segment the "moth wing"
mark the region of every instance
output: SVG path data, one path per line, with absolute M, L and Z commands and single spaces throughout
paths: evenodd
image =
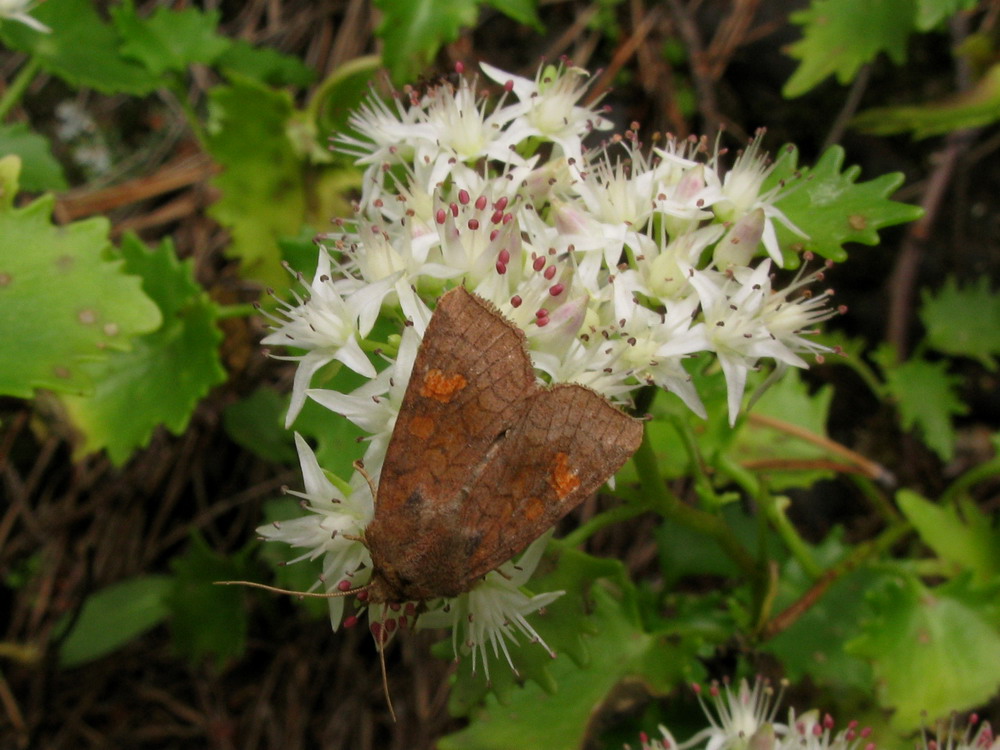
M 457 533 L 458 506 L 464 501 L 463 488 L 484 469 L 496 438 L 516 427 L 525 411 L 521 404 L 538 392 L 522 332 L 505 319 L 491 304 L 460 287 L 441 296 L 419 349 L 381 472 L 373 521 L 365 532 L 374 556 L 395 560 L 422 554 L 440 558 L 432 546 L 449 547 L 453 540 L 441 537 L 441 528 Z
M 473 522 L 480 531 L 480 538 L 468 540 L 468 574 L 471 579 L 480 577 L 509 560 L 593 493 L 617 471 L 639 447 L 643 432 L 642 423 L 624 413 L 594 391 L 579 385 L 561 384 L 548 389 L 538 389 L 526 405 L 519 424 L 509 431 L 493 452 L 493 459 L 470 491 L 463 506 L 461 524 L 467 528 Z

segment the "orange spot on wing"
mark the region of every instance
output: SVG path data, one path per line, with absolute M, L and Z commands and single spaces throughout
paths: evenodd
M 542 500 L 536 497 L 528 497 L 524 503 L 524 518 L 529 521 L 534 521 L 540 517 L 544 510 L 544 504 Z
M 434 419 L 424 416 L 413 416 L 407 426 L 408 432 L 418 438 L 425 439 L 429 437 L 434 431 Z
M 438 369 L 430 369 L 425 376 L 419 393 L 422 397 L 434 399 L 443 403 L 449 402 L 456 392 L 460 391 L 468 384 L 465 377 L 457 373 L 449 375 Z
M 575 472 L 570 466 L 569 457 L 564 453 L 557 453 L 552 464 L 549 476 L 547 480 L 559 499 L 561 500 L 578 488 L 581 483 Z

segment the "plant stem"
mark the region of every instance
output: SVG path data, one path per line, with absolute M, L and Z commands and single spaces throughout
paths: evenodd
M 42 65 L 37 57 L 31 57 L 17 74 L 0 99 L 0 122 L 4 121 L 14 107 L 18 104 L 27 88 Z
M 247 317 L 255 314 L 258 312 L 255 306 L 251 304 L 238 304 L 234 305 L 217 305 L 215 313 L 216 320 L 240 317 Z
M 790 522 L 785 512 L 791 501 L 786 497 L 774 497 L 767 488 L 762 488 L 758 501 L 772 526 L 808 577 L 814 581 L 819 579 L 823 574 L 823 568 L 815 560 L 808 546 Z
M 638 516 L 650 509 L 639 503 L 623 503 L 623 504 L 596 515 L 565 537 L 563 541 L 567 546 L 574 547 L 581 545 L 595 533 L 605 527 Z
M 756 577 L 759 573 L 759 567 L 753 557 L 740 542 L 722 518 L 684 504 L 675 494 L 670 491 L 660 476 L 655 454 L 649 441 L 649 434 L 647 430 L 639 448 L 633 458 L 642 486 L 643 495 L 649 508 L 657 512 L 666 519 L 678 522 L 687 527 L 705 534 L 714 539 L 728 556 L 750 577 Z
M 960 476 L 945 490 L 940 499 L 941 504 L 954 506 L 958 497 L 966 493 L 969 488 L 977 483 L 1000 475 L 1000 458 L 994 458 L 967 471 Z
M 781 633 L 793 624 L 813 606 L 836 580 L 857 568 L 867 559 L 889 548 L 912 530 L 908 523 L 900 522 L 887 528 L 875 539 L 858 546 L 846 557 L 841 562 L 827 570 L 805 594 L 768 622 L 759 632 L 759 641 L 763 642 Z

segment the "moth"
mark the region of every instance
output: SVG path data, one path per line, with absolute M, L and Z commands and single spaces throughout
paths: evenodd
M 636 452 L 643 434 L 642 423 L 618 409 L 599 394 L 579 384 L 538 385 L 534 375 L 524 333 L 490 303 L 459 286 L 440 297 L 422 341 L 387 450 L 376 495 L 374 516 L 363 536 L 372 558 L 372 577 L 366 588 L 371 602 L 404 602 L 456 596 L 470 590 L 488 573 L 516 555 L 599 488 Z

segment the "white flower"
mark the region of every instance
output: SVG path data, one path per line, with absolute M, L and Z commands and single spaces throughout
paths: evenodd
M 680 746 L 686 748 L 707 740 L 704 750 L 746 750 L 759 747 L 760 740 L 785 733 L 786 726 L 773 723 L 780 699 L 780 692 L 776 697 L 773 689 L 765 679 L 757 678 L 752 688 L 745 679 L 740 681 L 739 689 L 735 693 L 727 682 L 722 689 L 714 682 L 709 691 L 714 711 L 710 709 L 703 698 L 700 686 L 694 686 L 700 704 L 711 725 Z
M 980 718 L 976 713 L 970 716 L 963 732 L 959 727 L 957 715 L 952 714 L 949 720 L 936 722 L 934 739 L 928 739 L 928 731 L 925 727 L 922 733 L 921 742 L 917 747 L 921 750 L 1000 750 L 1000 737 L 995 734 L 989 721 L 980 723 Z
M 290 560 L 290 564 L 306 559 L 314 560 L 323 555 L 323 574 L 317 585 L 323 584 L 327 593 L 344 589 L 343 582 L 348 580 L 353 587 L 367 583 L 371 562 L 367 549 L 358 540 L 373 516 L 373 501 L 367 483 L 360 474 L 355 473 L 350 485 L 350 492 L 346 493 L 330 481 L 319 466 L 314 453 L 303 438 L 296 433 L 295 437 L 305 488 L 303 492 L 288 490 L 288 494 L 302 498 L 304 510 L 310 511 L 308 515 L 259 527 L 256 532 L 267 541 L 282 541 L 294 547 L 307 549 L 300 557 Z M 328 599 L 331 621 L 335 630 L 341 621 L 345 599 L 337 597 Z
M 297 298 L 298 305 L 293 306 L 282 303 L 284 307 L 277 316 L 268 314 L 279 326 L 261 342 L 266 345 L 280 345 L 308 350 L 306 354 L 281 357 L 299 362 L 293 385 L 293 391 L 285 426 L 290 427 L 305 401 L 305 392 L 313 376 L 319 369 L 335 359 L 363 376 L 372 377 L 376 374 L 373 366 L 361 349 L 358 339 L 367 336 L 376 321 L 383 298 L 392 290 L 395 279 L 391 277 L 380 282 L 362 287 L 345 298 L 331 277 L 330 256 L 321 249 L 317 270 L 306 298 Z
M 542 608 L 562 595 L 563 591 L 551 592 L 530 596 L 521 590 L 533 573 L 551 536 L 551 531 L 531 544 L 516 562 L 511 561 L 486 575 L 481 583 L 467 593 L 446 602 L 442 607 L 420 616 L 416 627 L 423 628 L 451 627 L 455 657 L 471 651 L 473 672 L 479 660 L 482 664 L 485 674 L 489 680 L 489 653 L 499 660 L 501 653 L 510 667 L 514 669 L 507 643 L 516 644 L 518 631 L 532 642 L 538 642 L 554 658 L 554 654 L 527 620 L 525 616 Z
M 868 741 L 871 734 L 870 728 L 859 728 L 856 721 L 852 721 L 841 731 L 834 733 L 835 723 L 829 713 L 820 717 L 820 711 L 813 709 L 796 718 L 795 709 L 790 709 L 786 732 L 778 744 L 777 750 L 856 750 L 860 746 L 867 750 L 874 750 L 875 744 Z
M 761 194 L 763 183 L 773 170 L 767 154 L 762 152 L 761 147 L 764 131 L 760 129 L 722 179 L 721 196 L 713 205 L 713 210 L 723 222 L 736 222 L 756 210 L 763 212 L 763 227 L 761 237 L 768 254 L 777 266 L 782 267 L 784 262 L 774 226 L 776 220 L 793 232 L 803 237 L 808 236 L 790 222 L 775 204 L 784 186 L 778 186 Z
M 582 154 L 582 138 L 592 130 L 610 129 L 611 124 L 592 107 L 578 106 L 588 87 L 589 73 L 581 68 L 564 65 L 540 67 L 534 81 L 501 70 L 484 62 L 480 65 L 487 76 L 512 91 L 518 102 L 504 108 L 505 116 L 511 120 L 506 134 L 508 143 L 519 144 L 532 137 L 538 137 L 558 145 L 566 157 L 579 158 Z
M 690 270 L 690 282 L 699 295 L 705 320 L 698 332 L 708 343 L 708 348 L 715 353 L 726 377 L 730 424 L 734 424 L 739 412 L 749 370 L 757 368 L 759 358 L 772 358 L 781 366 L 807 367 L 807 363 L 798 356 L 797 351 L 827 349 L 798 336 L 799 328 L 789 329 L 782 319 L 790 313 L 783 310 L 784 297 L 773 299 L 769 274 L 771 262 L 765 261 L 754 270 L 744 269 L 728 274 Z M 793 326 L 810 318 L 807 314 L 792 314 Z M 773 320 L 779 323 L 780 338 L 768 326 Z
M 397 355 L 392 365 L 349 394 L 323 389 L 310 389 L 306 394 L 321 405 L 346 418 L 369 434 L 369 446 L 365 453 L 364 462 L 367 473 L 376 478 L 379 474 L 410 376 L 421 337 L 413 327 L 404 329 Z
M 31 16 L 29 12 L 37 3 L 33 0 L 0 0 L 0 18 L 7 19 L 20 22 L 33 29 L 42 33 L 51 33 L 51 29 L 47 26 Z

